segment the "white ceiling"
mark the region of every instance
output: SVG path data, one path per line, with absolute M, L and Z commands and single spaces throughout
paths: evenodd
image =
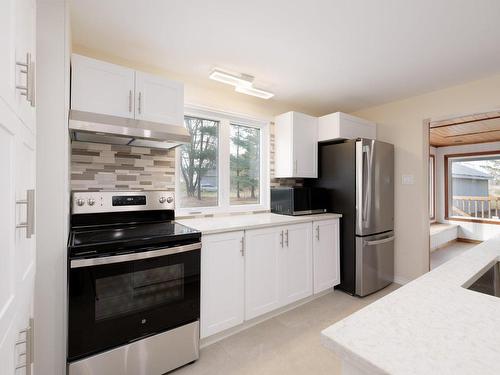
M 72 0 L 72 31 L 75 44 L 121 58 L 159 67 L 191 78 L 203 84 L 215 84 L 228 91 L 234 90 L 219 83 L 208 83 L 208 74 L 214 66 L 256 76 L 256 86 L 273 91 L 276 95 L 272 101 L 299 105 L 316 115 L 341 110 L 346 112 L 411 96 L 500 73 L 500 0 L 228 0 Z

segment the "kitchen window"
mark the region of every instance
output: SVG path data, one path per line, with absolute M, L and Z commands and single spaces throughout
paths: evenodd
M 500 224 L 500 152 L 484 152 L 465 154 L 445 155 L 446 197 L 446 219 L 452 220 L 493 223 Z
M 187 107 L 184 122 L 192 137 L 191 143 L 179 147 L 176 152 L 177 162 L 176 175 L 177 215 L 186 215 L 221 212 L 233 212 L 255 210 L 264 210 L 269 208 L 268 126 L 267 122 L 223 112 Z

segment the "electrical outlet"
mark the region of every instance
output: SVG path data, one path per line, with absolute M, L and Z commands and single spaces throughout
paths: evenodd
M 402 184 L 405 185 L 413 185 L 414 183 L 414 175 L 402 175 Z

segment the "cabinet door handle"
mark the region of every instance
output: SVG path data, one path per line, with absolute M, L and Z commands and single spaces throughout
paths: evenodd
M 240 243 L 241 241 L 241 251 L 240 249 L 241 256 L 243 256 L 244 258 L 245 254 L 245 242 L 244 237 L 242 237 Z
M 35 190 L 31 189 L 27 191 L 27 196 L 26 200 L 17 200 L 15 204 L 22 205 L 26 205 L 27 217 L 26 222 L 23 222 L 16 225 L 16 228 L 26 228 L 26 238 L 31 238 L 32 235 L 35 234 L 34 228 L 35 212 L 34 213 L 35 205 Z
M 20 94 L 24 96 L 31 106 L 33 107 L 35 106 L 34 87 L 34 65 L 31 59 L 31 54 L 27 52 L 26 57 L 26 62 L 16 62 L 16 66 L 21 67 L 20 73 L 25 74 L 26 78 L 26 85 L 24 86 L 20 85 L 16 85 L 16 89 L 21 90 Z
M 142 94 L 143 93 L 139 92 L 138 97 L 138 113 L 141 114 L 142 110 Z
M 129 90 L 129 101 L 128 105 L 129 103 L 128 110 L 129 108 L 129 113 L 132 113 L 132 90 Z
M 316 230 L 316 237 L 319 242 L 320 239 L 320 230 L 319 225 L 317 225 Z
M 286 246 L 289 247 L 289 233 L 288 228 L 285 233 L 286 235 Z
M 280 245 L 283 249 L 284 239 L 284 231 L 282 230 L 280 234 Z

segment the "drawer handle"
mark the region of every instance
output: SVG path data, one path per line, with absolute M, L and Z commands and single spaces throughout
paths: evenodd
M 364 244 L 368 246 L 382 244 L 394 241 L 395 237 L 393 236 L 390 237 L 378 240 L 370 241 L 364 241 Z

